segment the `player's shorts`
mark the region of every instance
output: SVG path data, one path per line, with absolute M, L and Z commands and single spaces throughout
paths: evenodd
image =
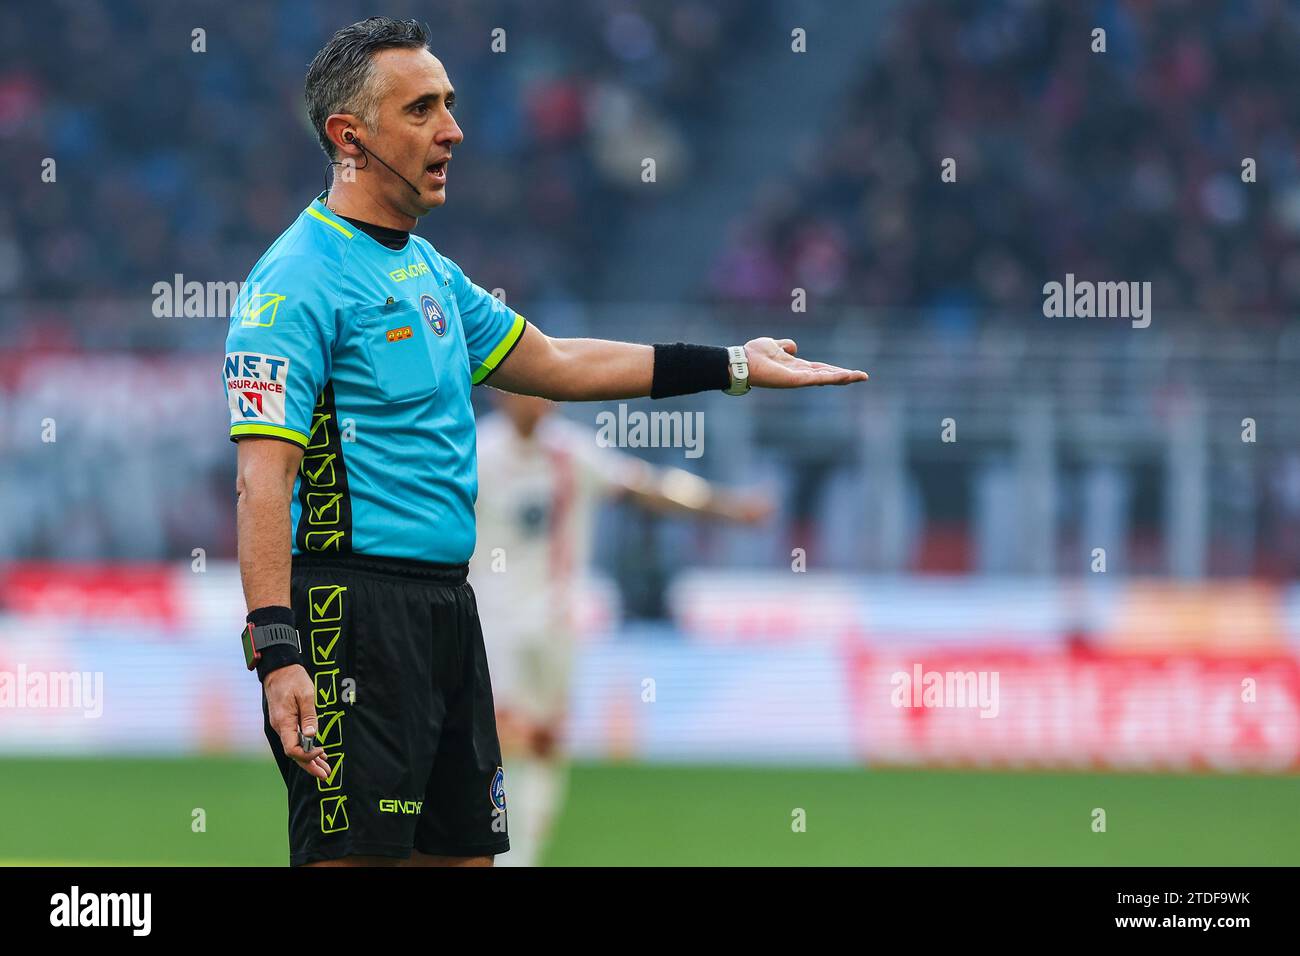
M 263 693 L 264 729 L 288 791 L 288 828 L 291 866 L 360 854 L 408 858 L 413 848 L 427 854 L 458 856 L 496 855 L 508 851 L 504 782 L 488 667 L 475 599 L 464 565 L 441 565 L 347 554 L 343 556 L 293 556 L 291 598 L 307 668 L 314 681 L 319 742 L 332 771 L 328 781 L 313 777 L 285 755 L 278 735 L 271 727 Z

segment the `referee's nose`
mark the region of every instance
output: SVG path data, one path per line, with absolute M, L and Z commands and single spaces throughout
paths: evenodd
M 445 121 L 437 136 L 437 143 L 448 145 L 456 145 L 463 141 L 463 133 L 452 113 L 444 108 Z

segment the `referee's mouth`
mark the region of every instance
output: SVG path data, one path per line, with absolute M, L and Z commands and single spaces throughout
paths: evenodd
M 447 179 L 447 167 L 451 157 L 449 156 L 437 162 L 429 164 L 426 168 L 426 172 L 432 179 L 436 186 L 445 186 Z

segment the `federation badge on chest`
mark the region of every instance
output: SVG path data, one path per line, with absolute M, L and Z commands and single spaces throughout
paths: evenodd
M 422 314 L 431 329 L 437 336 L 443 336 L 446 330 L 447 325 L 445 317 L 437 302 L 432 295 L 423 294 L 420 301 Z

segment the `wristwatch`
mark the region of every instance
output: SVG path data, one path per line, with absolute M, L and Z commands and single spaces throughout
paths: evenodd
M 262 656 L 262 652 L 269 648 L 283 645 L 291 648 L 301 655 L 301 646 L 298 631 L 292 626 L 281 623 L 275 623 L 256 626 L 250 623 L 245 626 L 241 636 L 248 670 L 254 670 Z
M 730 379 L 730 386 L 723 391 L 726 395 L 742 395 L 750 390 L 749 377 L 749 368 L 744 346 L 729 346 L 728 350 L 728 368 Z

